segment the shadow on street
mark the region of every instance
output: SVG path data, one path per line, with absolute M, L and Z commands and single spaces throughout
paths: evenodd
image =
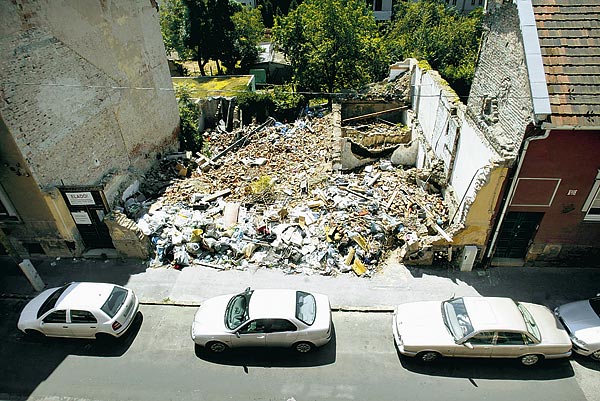
M 54 338 L 33 339 L 18 330 L 16 326 L 20 312 L 27 302 L 26 300 L 3 300 L 0 304 L 0 317 L 4 323 L 0 327 L 0 336 L 4 339 L 0 344 L 0 353 L 2 357 L 0 364 L 0 386 L 3 394 L 23 396 L 28 396 L 33 393 L 39 384 L 47 380 L 66 358 L 73 355 L 97 357 L 119 357 L 125 354 L 132 344 L 140 329 L 143 321 L 143 316 L 140 311 L 128 331 L 121 337 L 117 339 L 106 340 Z
M 574 372 L 567 358 L 552 360 L 544 360 L 533 366 L 523 366 L 519 360 L 509 359 L 463 358 L 442 358 L 428 364 L 413 358 L 404 356 L 397 352 L 401 364 L 405 369 L 414 373 L 431 376 L 459 378 L 465 378 L 472 381 L 476 379 L 515 380 L 533 380 L 540 381 L 567 378 L 574 376 Z

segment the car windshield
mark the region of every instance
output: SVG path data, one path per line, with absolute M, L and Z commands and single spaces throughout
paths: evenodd
M 457 341 L 472 333 L 473 329 L 470 319 L 462 298 L 457 298 L 446 301 L 442 303 L 442 314 L 445 324 L 456 341 Z
M 296 294 L 296 318 L 308 325 L 312 325 L 316 318 L 316 301 L 313 295 L 307 292 L 297 291 Z
M 117 313 L 126 300 L 128 291 L 121 287 L 115 286 L 107 300 L 101 308 L 110 318 L 113 318 Z
M 43 315 L 50 310 L 54 308 L 57 302 L 60 297 L 71 284 L 67 284 L 57 289 L 51 294 L 41 306 L 37 313 L 37 318 L 39 318 Z
M 248 288 L 245 292 L 234 296 L 230 299 L 225 312 L 225 324 L 227 328 L 234 330 L 247 320 L 249 315 L 248 309 L 250 301 L 253 291 Z
M 541 342 L 541 334 L 539 329 L 533 317 L 526 307 L 520 303 L 516 302 L 517 306 L 523 317 L 526 325 L 527 331 L 539 342 Z
M 594 297 L 596 298 L 591 298 L 589 301 L 591 307 L 598 317 L 600 317 L 600 297 Z

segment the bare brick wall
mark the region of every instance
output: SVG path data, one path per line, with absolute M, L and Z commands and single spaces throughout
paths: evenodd
M 109 173 L 146 168 L 153 160 L 154 153 L 173 143 L 173 134 L 178 124 L 178 113 L 159 27 L 157 11 L 148 0 L 120 0 L 109 2 L 83 2 L 76 0 L 57 2 L 50 0 L 36 2 L 0 0 L 0 12 L 3 22 L 0 32 L 0 72 L 3 84 L 0 100 L 0 113 L 39 185 L 44 188 L 60 185 L 96 185 Z
M 467 106 L 469 114 L 486 136 L 497 152 L 510 159 L 515 159 L 526 127 L 533 119 L 528 78 L 516 4 L 506 3 L 491 9 L 487 17 L 487 24 L 490 29 L 484 35 L 480 55 Z

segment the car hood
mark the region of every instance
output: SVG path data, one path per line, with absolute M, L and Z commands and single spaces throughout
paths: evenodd
M 402 304 L 397 306 L 397 328 L 402 340 L 405 345 L 454 345 L 455 342 L 444 323 L 441 311 L 441 303 L 438 301 L 427 301 L 425 302 L 419 302 Z
M 51 288 L 44 291 L 28 302 L 22 311 L 19 320 L 19 324 L 33 322 L 37 320 L 37 314 L 39 310 L 42 305 L 48 298 L 57 288 Z
M 558 313 L 570 332 L 579 339 L 587 343 L 597 343 L 600 338 L 600 319 L 590 305 L 588 300 L 583 300 L 563 305 L 558 308 Z
M 521 302 L 532 315 L 540 331 L 542 339 L 542 344 L 561 344 L 570 345 L 571 342 L 568 334 L 562 325 L 551 311 L 546 307 L 542 305 Z
M 203 302 L 194 316 L 193 329 L 197 334 L 218 333 L 222 332 L 226 330 L 224 322 L 225 316 L 225 310 L 229 301 L 233 295 L 224 295 L 209 299 Z

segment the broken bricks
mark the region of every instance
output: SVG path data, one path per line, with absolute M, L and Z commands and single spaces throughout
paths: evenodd
M 428 192 L 415 181 L 420 175 L 412 169 L 393 166 L 389 160 L 382 159 L 355 172 L 333 174 L 331 167 L 330 151 L 332 144 L 331 129 L 325 117 L 293 124 L 262 125 L 258 128 L 246 128 L 246 132 L 223 133 L 218 160 L 201 157 L 187 161 L 188 154 L 165 159 L 161 164 L 165 170 L 152 173 L 159 183 L 152 188 L 161 191 L 157 201 L 155 194 L 144 193 L 145 202 L 130 202 L 130 208 L 136 210 L 138 228 L 152 239 L 156 253 L 151 265 L 189 266 L 200 265 L 223 269 L 245 269 L 252 266 L 281 269 L 287 273 L 326 274 L 349 273 L 367 277 L 376 270 L 383 254 L 393 248 L 403 247 L 405 258 L 414 257 L 446 233 L 441 227 L 448 219 L 448 212 L 440 194 Z M 181 176 L 176 163 L 188 167 L 188 177 Z M 205 170 L 192 168 L 204 164 L 212 159 Z M 434 228 L 434 235 L 428 235 L 428 226 Z M 227 134 L 231 142 L 234 146 L 226 144 Z

